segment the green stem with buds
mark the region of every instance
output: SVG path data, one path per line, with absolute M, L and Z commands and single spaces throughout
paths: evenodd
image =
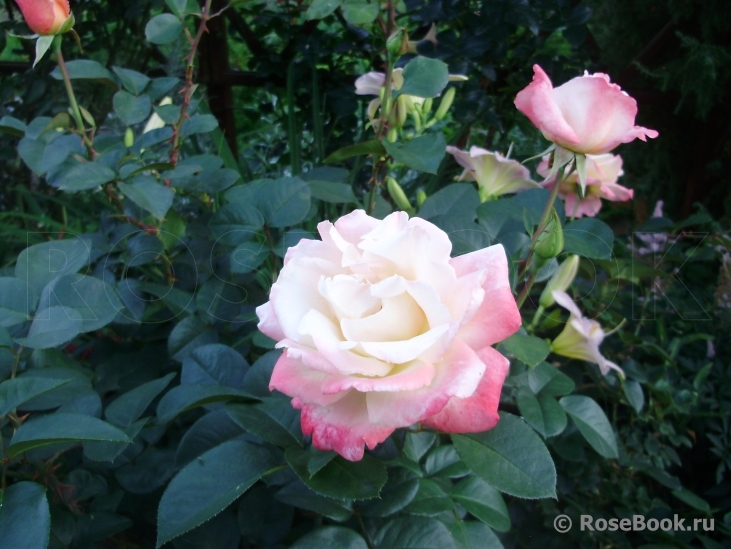
M 556 178 L 556 182 L 544 209 L 537 228 L 533 235 L 531 242 L 531 247 L 525 262 L 518 276 L 518 280 L 522 279 L 531 267 L 533 262 L 533 246 L 546 228 L 550 219 L 551 213 L 561 185 L 571 172 L 562 167 L 559 171 Z M 519 309 L 521 308 L 527 297 L 535 281 L 537 270 L 529 276 L 524 287 L 521 291 L 516 301 Z

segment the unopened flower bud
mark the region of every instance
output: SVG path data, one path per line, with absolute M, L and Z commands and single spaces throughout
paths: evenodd
M 432 108 L 433 104 L 433 99 L 431 98 L 426 98 L 423 103 L 422 106 L 422 115 L 425 117 L 429 114 Z
M 129 148 L 133 146 L 134 142 L 134 134 L 131 128 L 127 127 L 124 138 L 124 143 L 125 147 Z
M 578 255 L 571 255 L 560 265 L 548 282 L 539 299 L 539 305 L 545 309 L 551 306 L 556 302 L 551 292 L 556 291 L 566 292 L 575 278 L 577 273 L 580 259 Z
M 404 27 L 400 27 L 388 38 L 386 46 L 390 62 L 395 63 L 403 54 L 408 52 L 409 47 L 408 42 L 408 33 Z
M 406 121 L 409 112 L 407 96 L 402 95 L 397 98 L 396 104 L 394 125 L 399 128 L 403 127 Z
M 533 246 L 534 252 L 540 259 L 547 260 L 558 256 L 563 249 L 564 243 L 564 238 L 561 223 L 555 208 L 552 208 L 551 216 L 545 228 L 538 238 Z
M 424 202 L 425 202 L 427 198 L 427 194 L 426 193 L 423 189 L 418 189 L 416 195 L 417 204 L 420 208 Z
M 71 14 L 68 0 L 46 0 L 42 1 L 34 0 L 16 0 L 19 7 L 28 26 L 31 30 L 39 35 L 43 36 L 60 34 L 69 31 L 73 26 L 74 22 L 73 15 Z
M 412 206 L 406 195 L 400 185 L 396 181 L 393 177 L 387 177 L 387 188 L 389 193 L 391 197 L 399 208 L 403 210 L 411 210 Z
M 453 102 L 456 92 L 455 88 L 449 88 L 442 99 L 436 112 L 434 118 L 437 120 L 442 120 L 446 115 Z

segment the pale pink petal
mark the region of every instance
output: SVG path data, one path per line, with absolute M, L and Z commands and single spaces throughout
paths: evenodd
M 351 461 L 358 461 L 362 459 L 364 454 L 364 444 L 373 449 L 378 444 L 384 441 L 394 431 L 393 427 L 373 424 L 369 420 L 365 394 L 350 390 L 345 397 L 328 406 L 316 406 L 304 404 L 301 409 L 301 428 L 304 435 L 312 435 L 313 446 L 323 451 L 332 450 Z
M 282 269 L 278 281 L 271 287 L 270 300 L 274 314 L 278 320 L 283 333 L 290 339 L 300 342 L 300 323 L 305 315 L 313 309 L 327 315 L 331 313 L 330 305 L 316 290 L 321 276 L 334 276 L 341 273 L 342 268 L 328 261 L 313 257 L 314 258 L 300 258 L 289 265 L 294 267 Z
M 397 391 L 408 391 L 425 387 L 431 384 L 436 374 L 436 370 L 433 365 L 422 361 L 414 361 L 400 366 L 393 369 L 389 375 L 381 377 L 330 376 L 323 382 L 322 389 L 325 394 L 335 393 L 353 388 L 361 392 L 382 391 L 392 392 Z
M 482 303 L 472 318 L 461 326 L 456 336 L 476 350 L 501 341 L 516 332 L 522 323 L 521 317 L 511 289 L 507 259 L 504 249 L 500 244 L 454 258 L 450 262 L 459 277 L 481 270 L 485 270 L 486 276 L 482 287 L 485 293 Z
M 657 132 L 634 126 L 637 109 L 636 101 L 622 92 L 617 85 L 609 83 L 605 74 L 599 76 L 587 76 L 575 78 L 554 90 L 554 96 L 564 118 L 573 129 L 580 140 L 580 145 L 566 147 L 576 152 L 596 154 L 606 153 L 621 143 L 626 143 L 638 137 L 644 139 L 645 135 L 652 137 L 657 136 Z
M 600 196 L 605 199 L 612 201 L 626 201 L 633 198 L 634 191 L 616 183 L 603 183 L 600 187 Z
M 321 406 L 328 405 L 337 401 L 344 397 L 347 393 L 331 394 L 323 394 L 322 389 L 322 384 L 328 375 L 312 369 L 304 365 L 301 360 L 289 356 L 286 350 L 278 360 L 273 370 L 269 386 L 270 391 L 275 389 L 291 397 L 296 397 L 306 404 L 312 404 Z
M 471 396 L 464 398 L 452 397 L 441 411 L 434 415 L 421 421 L 425 425 L 445 432 L 456 433 L 482 432 L 493 428 L 499 421 L 498 408 L 502 386 L 509 369 L 509 361 L 492 347 L 486 347 L 478 352 L 479 357 L 486 367 L 484 373 L 476 390 Z
M 569 311 L 571 315 L 581 318 L 582 314 L 580 310 L 576 304 L 570 296 L 565 292 L 556 290 L 552 292 L 553 297 L 557 304 Z
M 259 319 L 258 328 L 261 332 L 276 341 L 284 340 L 285 336 L 273 310 L 270 302 L 266 302 L 266 303 L 256 308 L 256 312 Z
M 336 319 L 351 318 L 362 318 L 376 313 L 381 307 L 381 301 L 371 293 L 372 286 L 363 280 L 359 280 L 352 276 L 344 275 L 337 275 L 332 278 L 321 278 L 318 284 L 318 291 L 328 302 Z
M 594 217 L 601 210 L 602 206 L 601 200 L 599 196 L 591 194 L 587 195 L 583 200 L 579 200 L 578 195 L 574 193 L 565 194 L 565 211 L 567 216 L 570 217 L 580 218 L 585 216 Z
M 598 155 L 586 155 L 586 177 L 590 180 L 595 180 L 605 183 L 613 183 L 617 181 L 620 176 L 624 173 L 622 169 L 623 161 L 621 156 L 608 153 Z
M 568 148 L 581 142 L 579 138 L 570 124 L 565 118 L 554 97 L 554 89 L 549 78 L 539 65 L 533 65 L 534 77 L 532 82 L 523 90 L 517 94 L 514 102 L 515 106 L 529 118 L 542 132 L 547 139 Z
M 470 152 L 459 149 L 453 146 L 447 146 L 446 151 L 454 156 L 455 160 L 463 167 L 467 170 L 475 171 L 474 164 L 472 160 L 472 156 Z
M 342 319 L 340 325 L 343 334 L 348 341 L 355 342 L 381 342 L 385 341 L 394 342 L 409 340 L 421 334 L 422 329 L 426 322 L 426 317 L 416 301 L 407 292 L 395 297 L 387 298 L 381 300 L 382 307 L 377 313 L 363 318 L 349 319 Z
M 385 74 L 378 72 L 369 72 L 356 79 L 355 84 L 356 89 L 355 93 L 359 95 L 380 95 L 380 88 L 382 88 L 385 82 Z
M 450 325 L 446 324 L 431 329 L 426 332 L 408 340 L 400 341 L 391 341 L 361 342 L 357 345 L 371 356 L 388 363 L 395 364 L 402 364 L 419 358 L 427 360 L 432 356 L 431 351 L 441 351 L 445 342 L 445 336 L 449 330 Z
M 354 211 L 340 218 L 335 222 L 334 226 L 342 238 L 348 242 L 357 246 L 365 235 L 376 229 L 381 222 L 377 219 L 369 216 L 362 210 L 354 210 Z
M 469 397 L 475 392 L 485 371 L 485 365 L 478 354 L 462 341 L 455 339 L 444 356 L 442 361 L 436 364 L 436 374 L 430 386 L 411 391 L 385 392 L 372 392 L 367 394 L 368 411 L 371 422 L 396 427 L 404 427 L 423 420 L 439 412 L 452 397 Z

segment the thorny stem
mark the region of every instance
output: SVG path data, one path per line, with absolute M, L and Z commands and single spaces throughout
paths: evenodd
M 172 148 L 169 159 L 171 164 L 176 165 L 178 161 L 182 142 L 180 138 L 181 129 L 185 121 L 188 117 L 187 110 L 190 105 L 192 97 L 197 87 L 193 82 L 195 57 L 203 35 L 207 30 L 207 23 L 211 17 L 214 17 L 219 14 L 210 15 L 212 0 L 207 0 L 203 8 L 201 14 L 201 20 L 196 35 L 192 40 L 189 52 L 186 58 L 186 67 L 185 84 L 181 91 L 183 98 L 179 119 L 173 127 L 173 134 L 171 138 Z M 170 186 L 171 182 L 169 179 L 165 181 L 166 186 Z
M 106 193 L 110 202 L 115 205 L 127 222 L 138 227 L 149 234 L 156 235 L 159 233 L 159 228 L 149 225 L 148 225 L 141 221 L 124 213 L 124 204 L 115 191 L 112 183 L 108 183 L 105 187 Z

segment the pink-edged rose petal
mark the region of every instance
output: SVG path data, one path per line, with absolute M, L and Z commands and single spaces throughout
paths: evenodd
M 452 397 L 440 412 L 421 421 L 425 425 L 443 431 L 456 433 L 481 432 L 493 428 L 499 421 L 498 408 L 502 386 L 509 370 L 509 361 L 492 347 L 485 347 L 477 353 L 479 357 L 485 365 L 485 371 L 476 390 L 471 396 L 464 398 Z
M 301 408 L 301 426 L 303 434 L 312 436 L 313 445 L 320 450 L 332 450 L 351 461 L 357 461 L 363 458 L 365 444 L 372 450 L 378 444 L 384 441 L 394 431 L 393 427 L 374 424 L 369 421 L 366 403 L 366 394 L 352 390 L 346 396 L 334 403 L 326 406 L 315 406 L 304 403 Z

